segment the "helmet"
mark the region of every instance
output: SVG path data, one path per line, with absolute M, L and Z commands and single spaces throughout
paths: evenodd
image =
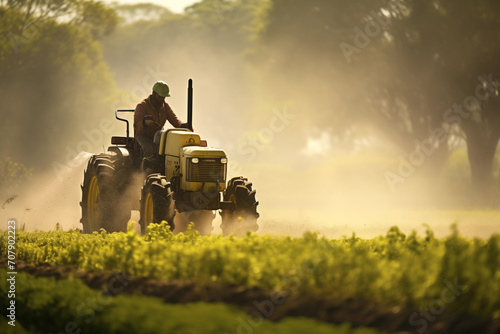
M 153 91 L 163 97 L 170 97 L 168 85 L 163 81 L 158 81 L 154 84 L 153 89 Z

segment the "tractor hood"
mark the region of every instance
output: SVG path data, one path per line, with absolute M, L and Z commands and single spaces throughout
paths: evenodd
M 210 158 L 226 158 L 226 154 L 224 150 L 216 148 L 205 147 L 197 146 L 188 146 L 181 148 L 181 156 L 189 158 L 189 157 Z

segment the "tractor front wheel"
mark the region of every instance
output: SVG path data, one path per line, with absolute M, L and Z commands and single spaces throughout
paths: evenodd
M 258 201 L 256 201 L 256 190 L 252 190 L 252 183 L 247 181 L 248 179 L 241 177 L 235 177 L 229 181 L 223 197 L 225 201 L 231 201 L 234 205 L 234 210 L 223 210 L 220 212 L 222 219 L 221 228 L 224 236 L 232 234 L 236 236 L 243 236 L 247 231 L 256 232 L 258 228 L 257 220 L 259 216 L 257 211 Z

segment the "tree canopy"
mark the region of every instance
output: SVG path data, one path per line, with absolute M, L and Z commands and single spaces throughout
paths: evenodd
M 0 7 L 0 78 L 0 98 L 2 102 L 2 121 L 0 125 L 2 133 L 8 140 L 3 140 L 0 146 L 2 152 L 16 160 L 43 170 L 49 168 L 51 161 L 64 159 L 66 145 L 75 146 L 81 138 L 74 135 L 89 127 L 93 127 L 92 122 L 101 119 L 107 100 L 115 93 L 114 82 L 106 64 L 103 60 L 101 48 L 97 40 L 112 31 L 117 22 L 117 16 L 113 11 L 101 4 L 90 1 L 9 1 Z

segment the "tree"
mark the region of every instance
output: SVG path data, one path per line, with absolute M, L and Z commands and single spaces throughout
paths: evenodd
M 500 3 L 492 0 L 471 1 L 459 4 L 449 0 L 441 1 L 440 13 L 442 20 L 449 29 L 456 32 L 454 36 L 444 33 L 443 38 L 450 39 L 448 50 L 440 50 L 444 56 L 443 62 L 444 72 L 448 77 L 450 88 L 456 93 L 452 95 L 454 100 L 463 103 L 470 116 L 464 118 L 460 125 L 464 133 L 467 144 L 472 181 L 476 188 L 481 191 L 489 189 L 492 184 L 493 178 L 492 171 L 493 161 L 500 136 L 500 101 L 499 96 L 500 65 L 497 60 L 500 55 L 500 34 L 496 28 L 500 23 L 500 19 L 497 15 L 500 11 Z M 466 100 L 471 95 L 474 101 L 471 106 Z M 484 86 L 483 91 L 479 95 L 478 86 Z M 478 80 L 479 76 L 484 79 Z
M 460 137 L 464 138 L 467 144 L 473 183 L 477 189 L 484 189 L 492 180 L 492 163 L 499 137 L 498 89 L 494 80 L 498 75 L 499 33 L 497 29 L 500 5 L 492 0 L 458 2 L 450 0 L 329 1 L 325 0 L 305 1 L 273 0 L 268 16 L 268 23 L 260 36 L 262 43 L 261 60 L 267 64 L 271 77 L 264 80 L 279 82 L 278 99 L 289 97 L 301 110 L 311 110 L 311 125 L 332 131 L 341 137 L 354 134 L 363 123 L 397 145 L 407 154 L 418 148 L 424 140 L 432 146 L 429 169 L 437 172 Z M 457 116 L 453 104 L 463 104 L 466 98 L 474 94 L 479 82 L 476 78 L 493 73 L 493 83 L 485 83 L 489 90 L 488 97 L 466 110 L 467 117 L 460 116 L 456 122 L 445 116 Z M 300 96 L 290 96 L 294 90 L 290 83 L 302 88 Z M 444 131 L 446 135 L 436 138 L 435 131 Z M 447 112 L 451 108 L 454 115 Z
M 1 142 L 0 147 L 3 156 L 11 156 L 15 160 L 30 166 L 36 166 L 37 173 L 48 169 L 53 161 L 64 162 L 68 154 L 66 147 L 77 149 L 77 144 L 82 141 L 82 130 L 95 128 L 97 123 L 103 118 L 102 111 L 115 90 L 112 78 L 102 58 L 100 46 L 93 38 L 92 32 L 100 31 L 96 36 L 106 32 L 100 28 L 94 29 L 94 23 L 78 15 L 85 6 L 82 1 L 10 1 L 0 7 L 0 31 L 2 38 L 0 42 L 0 98 L 2 102 L 0 130 L 10 140 Z M 113 25 L 101 21 L 95 24 L 109 27 Z M 67 20 L 57 20 L 58 15 L 63 15 Z
M 93 39 L 98 40 L 114 31 L 115 27 L 117 26 L 119 17 L 114 9 L 107 6 L 100 2 L 88 1 L 81 2 L 78 2 L 77 13 L 71 22 L 82 27 L 92 35 Z
M 398 71 L 401 76 L 405 71 L 412 74 L 412 79 L 408 86 L 421 97 L 409 105 L 416 116 L 430 120 L 431 128 L 444 127 L 450 135 L 462 137 L 466 140 L 473 184 L 477 190 L 484 191 L 492 184 L 493 178 L 492 171 L 493 161 L 500 136 L 500 125 L 498 91 L 497 83 L 499 70 L 498 62 L 500 34 L 493 28 L 500 23 L 498 16 L 494 14 L 499 12 L 500 6 L 497 2 L 490 0 L 457 2 L 448 0 L 406 1 L 411 14 L 406 18 L 395 23 L 390 30 L 395 48 L 386 55 L 387 59 L 392 59 L 394 64 L 403 64 Z M 408 92 L 397 95 L 410 97 Z M 478 91 L 483 98 L 477 98 Z M 456 132 L 457 127 L 462 131 Z

